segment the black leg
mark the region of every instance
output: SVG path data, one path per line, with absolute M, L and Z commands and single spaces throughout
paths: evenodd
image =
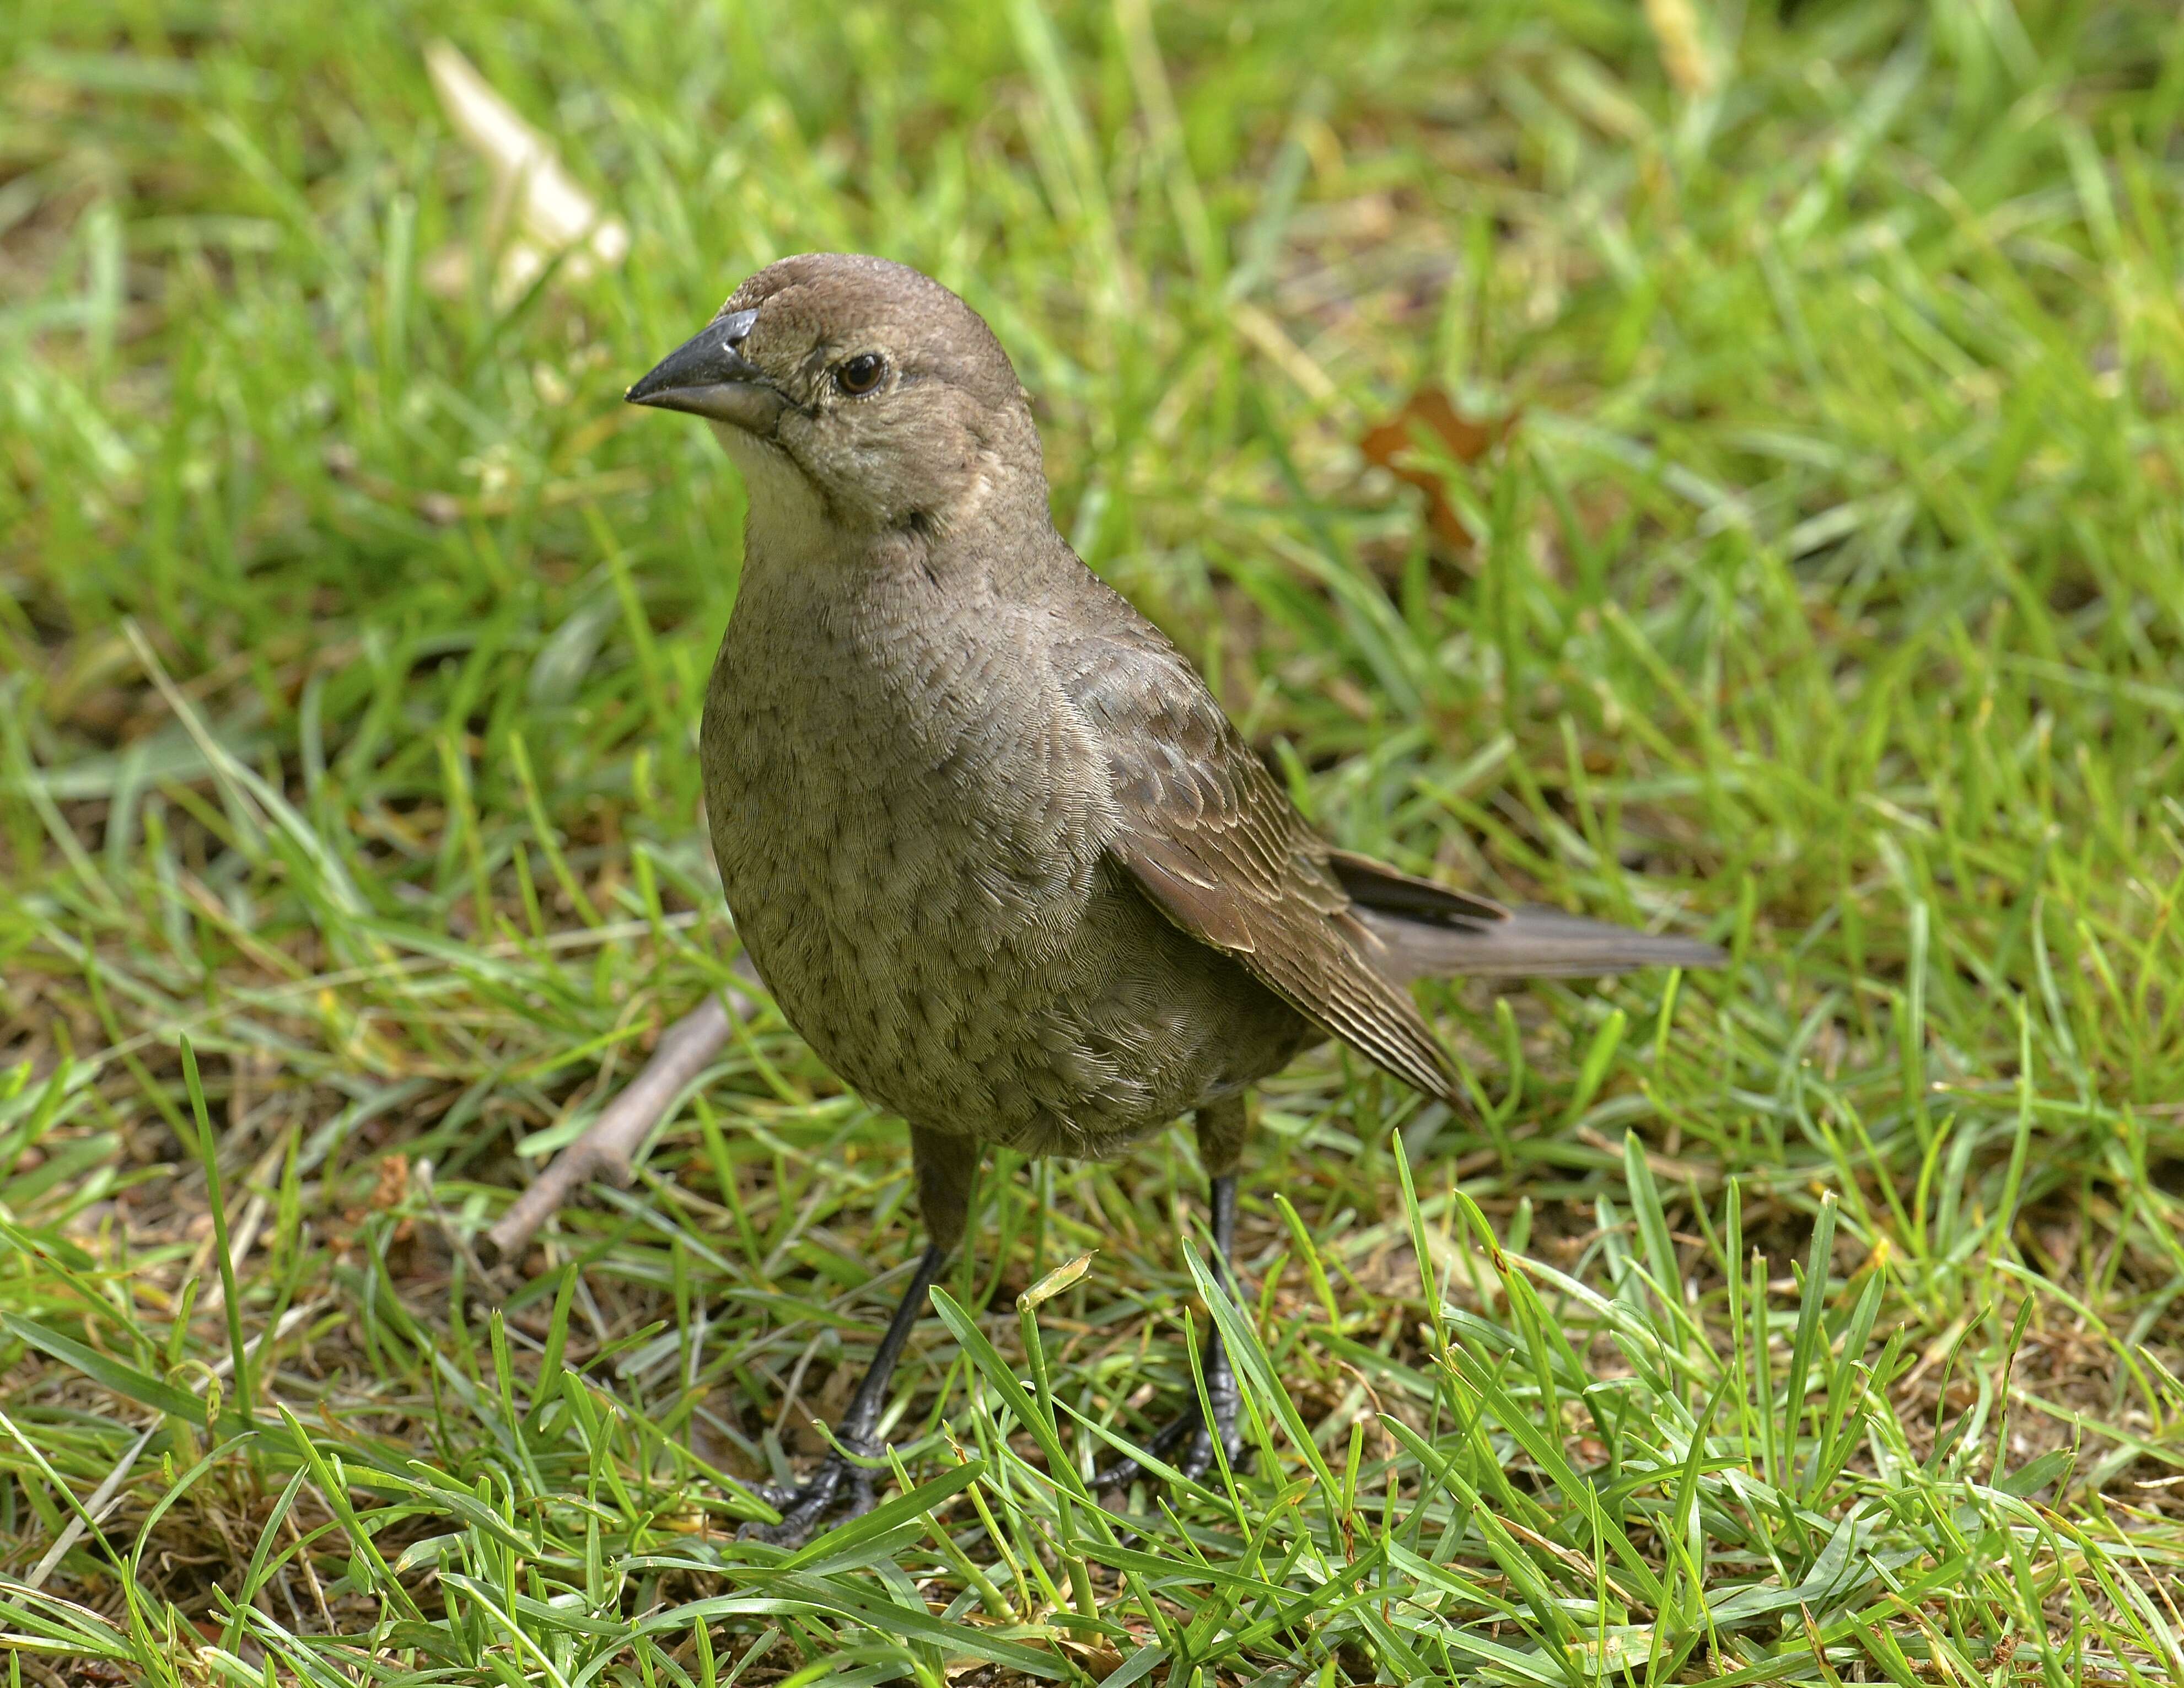
M 945 1267 L 950 1252 L 936 1243 L 928 1248 L 847 1410 L 834 1428 L 835 1440 L 845 1449 L 867 1458 L 879 1451 L 872 1437 L 888 1397 L 891 1376 L 911 1329 L 926 1307 L 928 1292 Z M 746 1524 L 740 1535 L 792 1546 L 805 1539 L 822 1519 L 838 1510 L 847 1518 L 871 1511 L 875 1501 L 872 1473 L 830 1450 L 819 1468 L 805 1482 L 790 1490 L 770 1486 L 764 1491 L 766 1501 L 783 1514 L 780 1524 Z
M 1203 1368 L 1206 1394 L 1213 1415 L 1213 1429 L 1233 1469 L 1240 1451 L 1240 1394 L 1217 1324 L 1210 1329 Z M 1228 1294 L 1241 1306 L 1241 1297 L 1233 1264 L 1236 1212 L 1236 1179 L 1233 1173 L 1212 1181 L 1212 1232 L 1219 1256 L 1219 1275 Z M 1180 1468 L 1194 1480 L 1214 1468 L 1213 1440 L 1201 1429 Z
M 1240 1394 L 1217 1323 L 1210 1328 L 1202 1354 L 1202 1373 L 1214 1423 L 1209 1434 L 1201 1407 L 1195 1401 L 1145 1442 L 1147 1451 L 1163 1459 L 1180 1444 L 1186 1445 L 1176 1467 L 1188 1479 L 1196 1480 L 1215 1468 L 1215 1435 L 1233 1468 L 1239 1459 Z M 1219 1258 L 1219 1275 L 1232 1297 L 1238 1294 L 1232 1259 L 1236 1210 L 1236 1181 L 1233 1172 L 1211 1180 L 1212 1228 Z M 1100 1490 L 1123 1487 L 1148 1474 L 1135 1459 L 1123 1458 L 1095 1474 L 1094 1487 Z

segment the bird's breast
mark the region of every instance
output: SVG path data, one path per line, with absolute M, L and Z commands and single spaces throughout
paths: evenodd
M 709 687 L 703 748 L 709 809 L 725 877 L 759 872 L 801 885 L 816 913 L 900 923 L 956 920 L 959 944 L 1039 954 L 1052 948 L 1069 908 L 1088 897 L 1106 829 L 1105 769 L 1041 681 L 1036 655 L 970 616 L 933 620 L 889 600 L 813 602 L 814 595 L 764 585 L 737 606 Z
M 1032 656 L 974 626 L 902 624 L 865 605 L 822 604 L 763 585 L 738 604 L 709 687 L 701 752 L 715 855 L 739 933 L 785 1014 L 835 1069 L 874 1099 L 916 1119 L 939 1113 L 1030 1116 L 1072 1092 L 1095 1092 L 1108 1075 L 1083 1072 L 1061 1010 L 1087 964 L 1087 915 L 1110 888 L 1102 874 L 1104 774 L 1042 693 Z

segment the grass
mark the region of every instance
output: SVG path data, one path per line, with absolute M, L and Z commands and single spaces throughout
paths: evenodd
M 0 1635 L 9 1683 L 748 1685 L 827 1682 L 2184 1684 L 2184 29 L 2155 6 L 1999 0 L 1421 5 L 760 7 L 22 4 L 0 28 Z M 933 270 L 994 320 L 1041 409 L 1062 531 L 1186 645 L 1317 819 L 1343 842 L 1509 894 L 1712 933 L 1735 952 L 1724 974 L 1432 997 L 1479 1099 L 1457 1118 L 1330 1050 L 1269 1086 L 1242 1206 L 1240 1307 L 1211 1294 L 1190 1151 L 1174 1133 L 1121 1167 L 1002 1164 L 900 1376 L 891 1422 L 899 1498 L 793 1555 L 733 1540 L 755 1480 L 811 1457 L 918 1247 L 897 1128 L 844 1092 L 770 1011 L 744 1027 L 621 1191 L 563 1213 L 509 1291 L 482 1278 L 470 1242 L 734 960 L 696 821 L 696 699 L 736 584 L 741 491 L 702 432 L 621 408 L 619 390 L 771 257 L 825 246 L 879 250 Z M 543 130 L 634 237 L 624 265 L 496 293 L 486 179 L 437 110 L 420 49 L 444 32 Z M 1212 1317 L 1240 1354 L 1254 1461 L 1111 1513 L 1079 1474 L 1195 1386 L 1188 1356 Z M 1361 434 L 1433 382 L 1509 436 L 1471 464 L 1422 446 L 1475 545 L 1429 547 L 1421 499 L 1359 458 Z M 1095 1249 L 1083 1276 L 1018 1308 L 1023 1290 Z

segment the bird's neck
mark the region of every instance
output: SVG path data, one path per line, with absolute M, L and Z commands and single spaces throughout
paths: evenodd
M 722 430 L 744 477 L 748 499 L 742 592 L 760 591 L 777 601 L 844 607 L 857 601 L 894 597 L 897 587 L 918 598 L 937 588 L 959 613 L 982 601 L 1038 602 L 1075 563 L 1049 518 L 1043 482 L 1030 488 L 1011 483 L 983 487 L 975 505 L 954 504 L 928 516 L 881 529 L 846 524 L 806 476 L 782 452 Z

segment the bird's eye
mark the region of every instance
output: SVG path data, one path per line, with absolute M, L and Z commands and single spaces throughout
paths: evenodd
M 836 382 L 841 392 L 852 396 L 861 396 L 872 392 L 879 384 L 885 372 L 885 359 L 878 354 L 867 353 L 851 357 L 838 366 L 835 375 Z

